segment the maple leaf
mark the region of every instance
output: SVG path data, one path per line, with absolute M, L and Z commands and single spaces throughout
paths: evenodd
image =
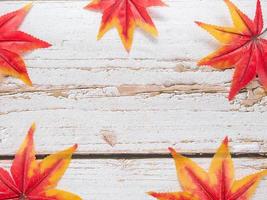
M 140 27 L 142 29 L 150 34 L 155 37 L 159 34 L 152 20 L 147 11 L 147 8 L 153 6 L 164 6 L 165 4 L 160 0 L 93 0 L 90 4 L 85 7 L 85 9 L 94 10 L 103 12 L 102 20 L 99 32 L 97 38 L 98 40 L 101 39 L 104 34 L 109 30 L 114 27 L 116 27 L 125 48 L 129 52 L 132 45 L 134 31 L 136 26 Z
M 18 29 L 32 5 L 33 4 L 29 4 L 22 8 L 22 9 L 12 12 L 4 15 L 0 17 L 0 74 L 12 76 L 20 79 L 26 84 L 31 86 L 32 84 L 30 79 L 24 62 L 20 54 L 31 51 L 35 49 L 42 48 L 46 48 L 52 45 L 44 41 L 38 39 L 28 34 L 18 30 Z
M 183 189 L 183 192 L 171 193 L 162 193 L 150 192 L 149 194 L 156 198 L 160 200 L 240 200 L 249 200 L 255 191 L 257 186 L 262 178 L 267 175 L 267 170 L 262 171 L 245 177 L 239 180 L 235 180 L 234 175 L 234 168 L 232 159 L 229 151 L 228 142 L 228 138 L 225 138 L 221 145 L 214 156 L 212 161 L 208 172 L 207 172 L 190 159 L 183 156 L 175 151 L 174 149 L 170 148 L 169 149 L 175 161 L 178 179 L 180 180 L 181 185 Z
M 224 27 L 206 24 L 200 22 L 196 22 L 198 25 L 207 31 L 219 41 L 223 45 L 213 53 L 202 59 L 198 63 L 199 66 L 208 65 L 218 69 L 226 69 L 235 67 L 235 70 L 228 99 L 232 100 L 238 92 L 257 76 L 258 76 L 261 83 L 267 90 L 267 59 L 265 58 L 267 54 L 267 40 L 260 37 L 265 33 L 266 30 L 263 31 L 263 20 L 260 0 L 257 0 L 257 6 L 254 21 L 249 18 L 242 12 L 229 0 L 225 0 L 230 12 L 233 22 L 233 27 Z
M 34 147 L 33 136 L 35 129 L 35 125 L 32 125 L 23 143 L 17 153 L 11 167 L 10 173 L 6 170 L 0 167 L 0 199 L 3 200 L 72 200 L 80 200 L 81 198 L 74 194 L 65 191 L 59 190 L 55 188 L 57 184 L 61 178 L 64 174 L 70 162 L 73 152 L 77 149 L 77 145 L 65 150 L 49 156 L 40 161 L 36 160 Z

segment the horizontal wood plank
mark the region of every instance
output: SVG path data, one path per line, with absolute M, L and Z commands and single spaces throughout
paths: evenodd
M 97 97 L 87 98 L 87 91 L 76 94 L 74 90 L 67 98 L 60 95 L 56 97 L 47 93 L 19 94 L 4 97 L 0 97 L 3 112 L 0 116 L 1 139 L 0 150 L 0 155 L 12 154 L 24 137 L 30 124 L 35 121 L 37 125 L 36 141 L 38 145 L 40 153 L 47 153 L 55 149 L 75 143 L 80 145 L 79 152 L 83 154 L 90 153 L 166 153 L 169 146 L 173 146 L 186 153 L 197 153 L 213 152 L 221 141 L 227 134 L 232 140 L 233 152 L 262 153 L 266 153 L 267 147 L 266 124 L 267 112 L 256 109 L 252 112 L 237 111 L 219 94 L 199 95 L 201 94 L 183 95 L 164 94 L 156 96 L 139 95 L 135 97 L 109 97 L 101 98 Z
M 88 199 L 99 200 L 107 199 L 114 200 L 122 199 L 133 200 L 153 200 L 145 193 L 149 191 L 166 192 L 174 192 L 180 190 L 179 183 L 177 182 L 174 164 L 172 159 L 150 159 L 146 160 L 73 160 L 70 167 L 61 181 L 58 187 L 70 191 L 74 192 L 82 196 L 84 200 L 90 200 Z M 238 179 L 244 176 L 266 168 L 267 159 L 234 159 L 236 170 L 236 176 Z M 267 179 L 265 178 L 261 183 L 252 200 L 266 200 L 266 189 Z M 209 159 L 193 159 L 196 161 L 202 166 L 207 169 L 209 163 Z M 0 161 L 1 166 L 9 167 L 11 161 Z

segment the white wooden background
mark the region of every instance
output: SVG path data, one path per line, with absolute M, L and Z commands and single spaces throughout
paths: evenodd
M 166 149 L 171 146 L 183 153 L 193 157 L 202 165 L 207 168 L 211 156 L 227 134 L 230 138 L 232 151 L 237 170 L 237 177 L 267 168 L 267 96 L 256 80 L 238 95 L 234 102 L 228 103 L 227 96 L 233 70 L 215 71 L 209 68 L 197 68 L 196 61 L 219 46 L 209 35 L 194 24 L 195 20 L 224 25 L 230 25 L 231 21 L 226 7 L 222 0 L 165 0 L 169 7 L 163 8 L 153 8 L 149 10 L 160 33 L 158 39 L 152 39 L 140 31 L 136 31 L 132 50 L 130 54 L 126 53 L 115 30 L 108 32 L 101 41 L 97 42 L 96 37 L 101 19 L 101 14 L 82 9 L 90 1 L 78 0 L 37 0 L 21 28 L 21 29 L 53 44 L 52 48 L 39 50 L 24 56 L 35 87 L 30 88 L 11 78 L 5 78 L 0 86 L 0 165 L 9 166 L 11 159 L 32 122 L 37 122 L 36 143 L 37 151 L 41 155 L 51 153 L 78 142 L 79 148 L 67 173 L 61 181 L 60 187 L 78 193 L 86 200 L 120 199 L 135 200 L 148 200 L 153 199 L 144 193 L 150 191 L 176 191 L 180 188 L 176 178 L 174 164 Z M 29 1 L 0 0 L 0 15 L 19 8 Z M 236 4 L 250 16 L 254 15 L 256 1 L 246 0 L 234 0 Z M 253 200 L 266 200 L 267 180 L 264 179 Z M 262 0 L 262 7 L 267 21 L 267 1 Z

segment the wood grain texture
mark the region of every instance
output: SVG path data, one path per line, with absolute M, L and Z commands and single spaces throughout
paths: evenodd
M 6 77 L 0 87 L 0 155 L 14 154 L 14 147 L 20 143 L 29 125 L 34 121 L 39 125 L 37 141 L 41 153 L 48 153 L 59 147 L 76 143 L 80 144 L 79 153 L 83 154 L 94 153 L 166 153 L 167 147 L 173 146 L 185 153 L 210 153 L 215 151 L 218 142 L 227 135 L 233 140 L 232 147 L 234 153 L 256 153 L 267 154 L 266 140 L 267 118 L 265 93 L 255 81 L 238 96 L 237 100 L 231 103 L 227 102 L 227 94 L 233 70 L 215 71 L 209 68 L 197 68 L 195 63 L 200 58 L 215 49 L 217 45 L 208 34 L 198 28 L 193 22 L 197 20 L 220 24 L 230 24 L 229 14 L 223 1 L 196 0 L 188 1 L 184 0 L 166 1 L 169 7 L 150 9 L 151 14 L 160 33 L 159 39 L 153 40 L 141 31 L 136 32 L 131 55 L 125 52 L 115 30 L 108 32 L 102 40 L 97 42 L 95 38 L 101 18 L 101 14 L 82 9 L 89 1 L 35 1 L 34 6 L 23 24 L 22 29 L 52 43 L 52 48 L 40 50 L 25 56 L 34 85 L 34 88 L 25 87 L 19 81 Z M 28 1 L 2 1 L 0 13 L 4 13 L 20 7 Z M 251 16 L 255 9 L 255 1 L 234 1 L 243 10 Z M 265 14 L 267 2 L 263 0 L 262 5 Z
M 58 186 L 59 188 L 74 192 L 82 196 L 84 200 L 101 200 L 105 199 L 116 200 L 120 199 L 135 200 L 153 200 L 145 193 L 150 191 L 167 192 L 172 191 L 174 192 L 180 190 L 179 184 L 176 177 L 176 173 L 173 160 L 171 159 L 156 159 L 134 160 L 93 160 L 73 160 L 65 175 Z M 235 159 L 236 175 L 238 179 L 267 167 L 267 159 Z M 255 195 L 251 200 L 266 200 L 266 189 L 267 179 L 265 178 L 260 184 Z M 210 161 L 210 159 L 193 159 L 202 166 L 207 169 Z M 1 166 L 9 167 L 11 161 L 0 161 Z
M 97 42 L 96 37 L 102 14 L 81 9 L 90 1 L 80 0 L 34 0 L 34 6 L 25 21 L 21 29 L 53 44 L 52 48 L 39 50 L 24 56 L 35 87 L 30 88 L 22 85 L 20 81 L 10 78 L 3 78 L 0 87 L 0 160 L 0 165 L 8 167 L 12 156 L 25 136 L 27 130 L 32 122 L 37 122 L 36 143 L 38 154 L 48 154 L 76 143 L 80 144 L 77 154 L 59 187 L 79 194 L 86 200 L 120 199 L 135 200 L 153 200 L 144 193 L 151 191 L 179 191 L 179 185 L 177 181 L 173 162 L 171 158 L 152 159 L 153 156 L 169 156 L 167 149 L 171 145 L 184 154 L 210 155 L 214 153 L 220 142 L 228 134 L 232 151 L 236 157 L 241 153 L 245 158 L 234 158 L 238 177 L 267 168 L 267 159 L 258 157 L 267 154 L 267 119 L 267 101 L 266 92 L 261 88 L 256 80 L 240 93 L 234 102 L 228 103 L 227 96 L 233 70 L 217 71 L 207 67 L 197 68 L 196 61 L 218 47 L 217 43 L 206 33 L 194 24 L 195 20 L 224 25 L 231 24 L 227 9 L 222 0 L 172 0 L 164 1 L 170 6 L 165 8 L 151 8 L 150 12 L 160 33 L 158 39 L 152 39 L 137 29 L 130 55 L 125 52 L 115 30 L 108 32 L 103 39 Z M 0 4 L 0 14 L 19 8 L 30 1 L 2 0 Z M 239 7 L 252 17 L 255 10 L 255 1 L 233 0 Z M 265 200 L 267 179 L 263 180 L 253 200 Z M 207 168 L 210 158 L 195 158 L 201 165 Z M 129 155 L 143 155 L 144 159 L 116 159 L 120 156 L 125 158 Z M 263 13 L 267 13 L 267 1 L 262 1 Z M 88 159 L 99 155 L 101 159 Z M 104 159 L 104 154 L 108 157 L 113 159 Z
M 152 97 L 145 95 L 134 97 L 127 97 L 84 98 L 80 96 L 78 100 L 73 95 L 67 98 L 63 96 L 54 97 L 42 92 L 31 94 L 18 94 L 0 98 L 0 102 L 4 111 L 0 116 L 1 137 L 0 154 L 9 154 L 14 152 L 14 146 L 20 144 L 30 124 L 35 121 L 38 127 L 36 134 L 36 140 L 41 152 L 47 153 L 47 150 L 57 149 L 63 145 L 69 145 L 73 143 L 80 144 L 79 152 L 84 154 L 89 153 L 166 153 L 168 147 L 173 146 L 186 153 L 214 152 L 220 141 L 227 135 L 233 140 L 231 144 L 234 152 L 266 153 L 266 123 L 267 113 L 259 111 L 245 112 L 230 110 L 227 102 L 220 94 L 200 95 L 195 94 L 189 95 L 180 95 L 164 94 Z M 116 141 L 112 146 L 103 138 L 107 132 L 116 137 Z

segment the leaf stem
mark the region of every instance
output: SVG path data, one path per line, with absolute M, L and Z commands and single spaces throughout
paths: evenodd
M 264 30 L 259 36 L 263 35 L 267 32 L 267 28 L 265 29 Z

